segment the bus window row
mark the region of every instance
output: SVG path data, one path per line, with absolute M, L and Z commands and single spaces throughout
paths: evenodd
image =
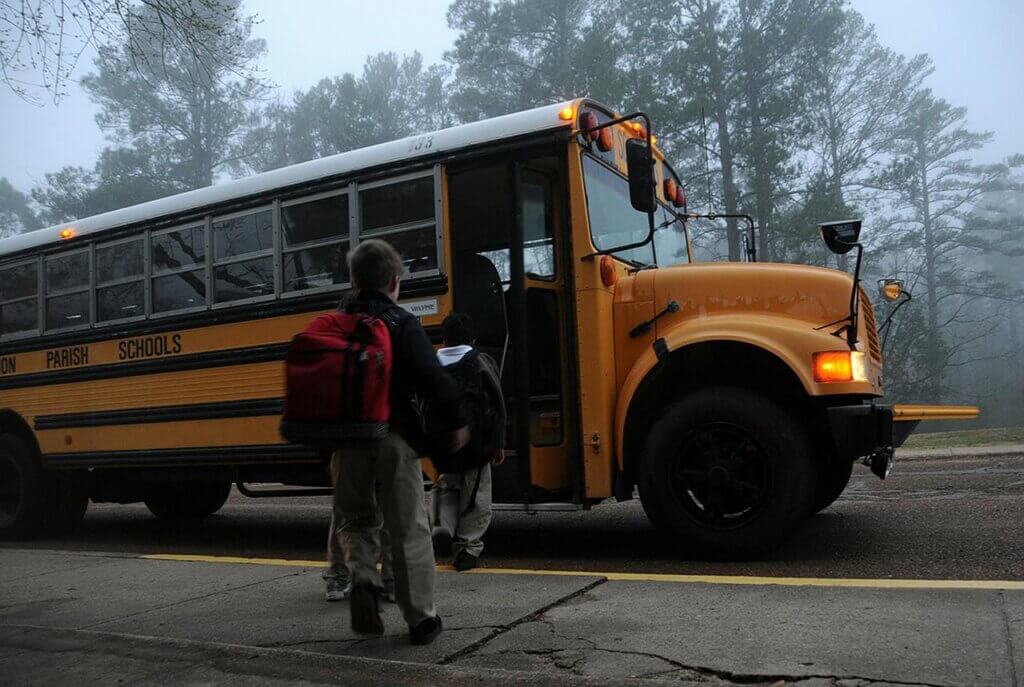
M 352 184 L 336 190 L 269 204 L 227 215 L 211 215 L 184 225 L 151 231 L 142 229 L 135 235 L 111 241 L 98 241 L 62 252 L 25 258 L 0 266 L 0 340 L 109 324 L 348 287 L 350 282 L 345 258 L 352 243 L 367 238 L 380 238 L 393 244 L 404 257 L 410 276 L 430 276 L 440 273 L 440 211 L 438 170 L 365 184 Z

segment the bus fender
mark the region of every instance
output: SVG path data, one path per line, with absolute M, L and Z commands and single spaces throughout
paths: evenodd
M 627 375 L 618 395 L 615 412 L 615 444 L 618 469 L 625 470 L 625 427 L 630 407 L 640 387 L 662 360 L 666 360 L 686 347 L 707 342 L 728 342 L 745 344 L 759 348 L 781 361 L 794 375 L 809 395 L 817 395 L 809 364 L 811 351 L 837 348 L 838 340 L 827 333 L 809 330 L 806 322 L 793 323 L 773 315 L 742 315 L 710 318 L 704 321 L 690 321 L 667 332 L 659 332 L 654 344 L 637 359 Z
M 29 424 L 24 418 L 12 409 L 4 408 L 0 410 L 0 433 L 10 433 L 15 434 L 25 439 L 29 446 L 34 449 L 37 455 L 39 454 L 39 447 L 36 437 Z

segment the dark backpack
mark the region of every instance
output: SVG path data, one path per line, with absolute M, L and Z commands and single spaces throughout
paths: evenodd
M 289 442 L 327 449 L 336 448 L 347 440 L 381 438 L 387 434 L 391 411 L 390 394 L 393 359 L 391 335 L 385 317 L 364 313 L 334 312 L 319 316 L 310 323 L 305 330 L 294 337 L 288 349 L 285 370 L 285 392 L 280 433 Z
M 484 383 L 483 363 L 478 352 L 474 350 L 469 352 L 458 361 L 444 367 L 458 387 L 458 403 L 470 429 L 470 440 L 460 451 L 453 453 L 448 450 L 445 441 L 451 429 L 432 403 L 426 402 L 423 413 L 428 454 L 436 469 L 442 473 L 460 473 L 487 464 L 502 447 L 497 445 L 499 415 L 491 394 L 487 392 Z

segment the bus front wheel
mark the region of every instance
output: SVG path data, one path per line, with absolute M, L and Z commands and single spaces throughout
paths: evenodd
M 147 489 L 144 501 L 151 513 L 161 519 L 177 519 L 203 517 L 217 512 L 224 504 L 229 496 L 231 485 L 230 481 L 187 481 L 170 483 L 155 483 Z
M 853 461 L 837 460 L 831 460 L 819 466 L 818 482 L 814 501 L 811 510 L 811 514 L 823 511 L 838 499 L 845 490 L 851 480 L 853 467 Z
M 641 501 L 652 523 L 684 544 L 684 553 L 737 560 L 760 555 L 782 544 L 809 512 L 817 483 L 812 449 L 802 425 L 773 400 L 743 388 L 708 388 L 692 394 L 674 403 L 654 425 L 647 440 L 638 477 Z
M 26 539 L 32 537 L 63 534 L 78 525 L 84 516 L 88 503 L 87 482 L 80 473 L 55 473 L 44 470 L 35 454 L 20 436 L 4 432 L 0 437 L 0 539 Z

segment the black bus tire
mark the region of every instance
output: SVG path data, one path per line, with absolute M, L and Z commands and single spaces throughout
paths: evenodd
M 144 501 L 151 513 L 160 519 L 178 519 L 202 517 L 214 514 L 224 505 L 230 493 L 231 481 L 187 481 L 170 483 L 155 483 L 147 488 Z
M 814 514 L 823 511 L 836 501 L 845 490 L 852 476 L 853 462 L 844 460 L 840 461 L 831 459 L 819 465 L 818 480 L 814 501 L 810 512 Z
M 66 534 L 76 528 L 84 518 L 89 503 L 88 473 L 83 471 L 70 471 L 68 472 L 53 472 L 45 474 L 45 486 L 47 497 L 42 518 L 41 533 L 46 536 L 56 536 Z
M 41 532 L 47 499 L 45 474 L 35 454 L 20 436 L 4 432 L 0 437 L 0 539 L 23 539 L 35 536 Z
M 743 388 L 715 387 L 698 391 L 674 403 L 653 425 L 646 444 L 638 477 L 639 497 L 652 524 L 684 543 L 682 554 L 741 560 L 761 555 L 783 544 L 808 513 L 815 493 L 816 479 L 813 452 L 803 425 L 773 400 Z

